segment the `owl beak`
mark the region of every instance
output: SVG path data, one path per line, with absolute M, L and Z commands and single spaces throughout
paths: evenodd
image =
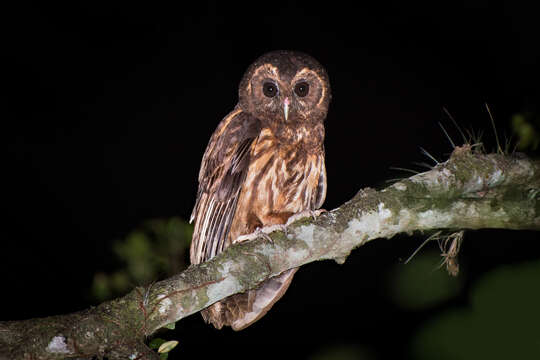
M 283 102 L 283 108 L 285 120 L 286 122 L 288 119 L 289 105 L 290 103 L 288 97 L 286 97 Z

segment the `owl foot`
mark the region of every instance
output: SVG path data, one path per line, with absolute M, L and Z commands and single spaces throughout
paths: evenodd
M 288 226 L 289 225 L 297 221 L 298 220 L 305 218 L 310 217 L 314 219 L 320 215 L 325 212 L 327 212 L 327 210 L 323 209 L 318 209 L 316 210 L 305 210 L 295 214 L 288 218 L 286 225 Z
M 252 240 L 262 237 L 273 244 L 273 241 L 269 234 L 275 231 L 281 231 L 286 232 L 286 225 L 282 224 L 276 224 L 268 226 L 262 227 L 257 227 L 253 233 L 239 236 L 233 243 L 235 243 Z

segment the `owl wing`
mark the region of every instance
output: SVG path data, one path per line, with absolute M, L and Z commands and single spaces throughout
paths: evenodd
M 316 189 L 313 193 L 311 203 L 312 204 L 311 209 L 319 209 L 323 204 L 326 197 L 327 187 L 327 178 L 325 165 L 324 150 L 323 146 L 322 155 L 320 159 L 321 161 L 319 176 Z
M 190 251 L 191 264 L 196 264 L 206 261 L 223 251 L 230 241 L 228 237 L 231 224 L 235 214 L 238 199 L 250 161 L 250 152 L 252 144 L 260 132 L 260 125 L 257 119 L 237 108 L 223 119 L 212 136 L 204 154 L 199 175 L 199 186 L 196 202 L 189 222 L 196 221 Z

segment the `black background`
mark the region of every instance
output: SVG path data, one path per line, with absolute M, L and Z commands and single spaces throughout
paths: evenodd
M 413 162 L 430 161 L 419 152 L 420 145 L 443 161 L 452 148 L 437 124 L 441 121 L 456 142 L 461 142 L 459 133 L 443 111 L 445 106 L 464 129 L 484 130 L 484 142 L 493 149 L 495 143 L 485 103 L 489 103 L 500 135 L 509 134 L 509 118 L 516 112 L 535 109 L 539 93 L 539 48 L 535 30 L 537 13 L 512 1 L 493 7 L 482 1 L 441 5 L 388 4 L 350 9 L 344 4 L 330 4 L 270 2 L 258 6 L 177 2 L 173 5 L 89 2 L 81 3 L 24 3 L 3 10 L 2 58 L 8 61 L 3 66 L 2 142 L 7 146 L 7 161 L 3 161 L 3 215 L 1 260 L 3 280 L 1 320 L 19 319 L 71 312 L 91 305 L 86 295 L 94 273 L 115 267 L 109 244 L 148 218 L 176 216 L 188 218 L 195 198 L 197 173 L 203 152 L 214 127 L 236 104 L 238 83 L 246 67 L 263 52 L 278 49 L 293 49 L 310 53 L 327 68 L 334 93 L 326 125 L 328 192 L 325 209 L 336 208 L 364 186 L 381 187 L 386 179 L 408 176 L 388 167 L 414 167 Z M 344 266 L 329 262 L 310 264 L 300 271 L 287 294 L 264 319 L 243 332 L 217 331 L 203 324 L 199 316 L 188 317 L 177 325 L 176 337 L 182 342 L 177 356 L 234 355 L 241 358 L 283 356 L 285 346 L 296 358 L 308 357 L 329 344 L 363 344 L 378 357 L 406 356 L 407 337 L 428 315 L 401 312 L 389 303 L 380 284 L 389 266 L 402 262 L 424 239 L 401 237 L 390 241 L 378 240 L 356 251 Z M 462 294 L 446 306 L 467 306 L 467 289 L 483 272 L 503 264 L 538 258 L 537 234 L 530 232 L 482 231 L 468 233 L 461 260 L 468 269 Z

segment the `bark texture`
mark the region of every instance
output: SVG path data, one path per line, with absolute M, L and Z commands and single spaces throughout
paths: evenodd
M 468 144 L 455 149 L 448 161 L 440 164 L 431 170 L 400 181 L 380 191 L 368 188 L 361 190 L 347 203 L 314 219 L 310 218 L 301 219 L 287 227 L 287 232 L 277 231 L 270 234 L 271 241 L 263 237 L 233 246 L 211 260 L 191 267 L 179 274 L 145 288 L 139 287 L 123 297 L 80 312 L 66 315 L 20 321 L 0 322 L 0 359 L 44 359 L 89 358 L 95 355 L 116 359 L 159 359 L 157 355 L 144 345 L 144 338 L 168 324 L 173 323 L 226 297 L 255 287 L 264 280 L 286 270 L 318 260 L 333 259 L 342 264 L 353 249 L 377 238 L 390 238 L 398 233 L 438 229 L 454 230 L 492 228 L 540 230 L 540 162 L 520 156 L 475 153 Z

